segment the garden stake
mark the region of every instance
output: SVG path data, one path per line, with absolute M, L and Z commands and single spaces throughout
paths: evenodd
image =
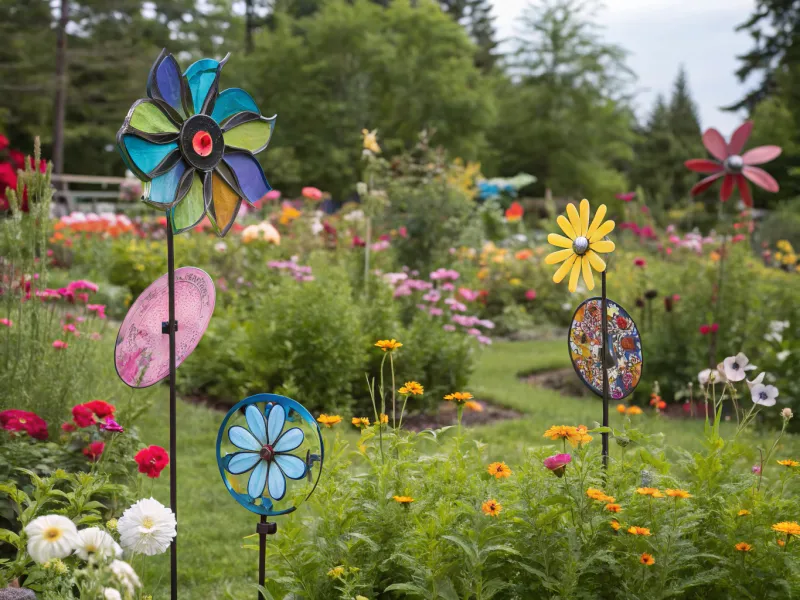
M 177 493 L 176 488 L 177 482 L 176 469 L 177 455 L 176 414 L 176 347 L 175 336 L 177 325 L 175 318 L 175 278 L 174 255 L 174 243 L 171 218 L 168 210 L 166 227 L 167 231 L 168 286 L 168 315 L 169 321 L 167 325 L 169 340 L 169 380 L 170 396 L 169 415 L 170 437 L 169 447 L 170 461 L 170 507 L 177 521 Z M 177 600 L 177 534 L 170 544 L 170 570 L 171 600 Z
M 602 425 L 607 428 L 609 425 L 609 394 L 608 371 L 608 335 L 607 312 L 607 293 L 606 276 L 607 268 L 601 272 L 601 320 L 602 342 L 602 361 L 603 383 L 603 408 Z M 609 447 L 609 433 L 604 431 L 601 435 L 602 441 L 602 460 L 604 469 L 608 467 Z
M 266 515 L 260 515 L 260 521 L 257 526 L 256 531 L 259 536 L 259 586 L 264 589 L 265 583 L 265 570 L 266 548 L 266 536 L 277 533 L 277 522 L 268 522 Z M 259 588 L 257 600 L 265 600 L 265 597 Z

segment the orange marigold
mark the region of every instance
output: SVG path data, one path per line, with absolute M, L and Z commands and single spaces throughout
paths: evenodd
M 777 461 L 780 465 L 791 468 L 795 468 L 799 466 L 800 466 L 800 462 L 791 459 L 787 459 L 785 460 L 781 460 Z
M 409 504 L 415 501 L 413 498 L 409 496 L 400 496 L 396 495 L 392 497 L 394 501 L 401 504 Z
M 654 498 L 663 498 L 664 496 L 657 488 L 641 487 L 636 490 L 636 493 L 642 495 L 650 496 Z
M 502 510 L 502 506 L 495 499 L 491 499 L 486 501 L 482 504 L 481 509 L 484 514 L 488 516 L 496 517 Z
M 610 525 L 614 531 L 619 531 L 620 527 L 621 529 L 621 524 L 615 519 L 614 519 L 610 521 Z
M 337 415 L 329 415 L 322 413 L 317 419 L 318 422 L 330 428 L 337 424 L 342 420 L 341 416 Z
M 475 401 L 467 401 L 464 405 L 465 408 L 471 411 L 476 412 L 483 412 L 484 408 L 479 402 Z
M 628 533 L 633 535 L 650 536 L 651 534 L 650 529 L 648 528 L 639 527 L 635 526 L 631 526 L 628 530 Z
M 775 531 L 779 533 L 783 533 L 789 536 L 800 536 L 800 525 L 796 522 L 778 522 L 780 523 L 773 524 L 771 528 Z
M 643 412 L 641 408 L 637 406 L 631 406 L 627 408 L 626 413 L 628 415 L 639 415 L 643 414 Z
M 735 545 L 735 549 L 740 552 L 750 552 L 752 549 L 752 545 L 749 544 L 745 542 L 740 542 Z
M 622 509 L 620 505 L 615 503 L 607 503 L 605 509 L 611 512 L 618 513 L 622 512 Z
M 473 395 L 468 392 L 455 392 L 444 396 L 444 399 L 448 401 L 453 401 L 460 405 L 464 404 L 468 401 L 473 399 Z
M 665 491 L 667 496 L 675 498 L 679 498 L 684 499 L 691 498 L 692 496 L 688 491 L 681 489 L 666 489 Z
M 748 510 L 744 509 L 738 511 L 737 516 L 746 516 L 751 514 L 752 513 Z
M 351 422 L 356 428 L 368 427 L 370 426 L 370 422 L 369 418 L 363 417 L 352 417 Z
M 625 414 L 627 409 L 627 408 L 625 404 L 618 404 L 616 407 L 617 412 L 621 414 Z
M 494 462 L 489 465 L 487 469 L 488 473 L 498 479 L 505 478 L 509 477 L 512 473 L 512 471 L 505 462 Z
M 381 340 L 377 341 L 374 345 L 384 351 L 392 351 L 399 348 L 403 346 L 403 344 L 394 339 L 388 340 Z
M 419 383 L 415 381 L 409 381 L 404 384 L 398 391 L 401 395 L 422 395 L 424 392 L 424 387 Z
M 651 566 L 656 563 L 654 557 L 650 554 L 645 552 L 641 554 L 639 561 L 642 564 L 647 566 Z

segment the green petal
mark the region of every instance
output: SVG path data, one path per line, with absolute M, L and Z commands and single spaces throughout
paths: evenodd
M 274 119 L 268 120 L 263 118 L 250 121 L 234 127 L 223 134 L 225 145 L 229 147 L 233 147 L 249 151 L 254 154 L 259 152 L 266 148 L 270 139 L 275 123 Z
M 134 107 L 130 120 L 130 125 L 141 132 L 148 133 L 177 133 L 178 129 L 153 102 L 143 101 Z
M 200 222 L 205 214 L 205 207 L 203 195 L 203 182 L 196 172 L 193 177 L 192 186 L 184 199 L 176 206 L 170 210 L 173 230 L 176 234 L 192 228 Z

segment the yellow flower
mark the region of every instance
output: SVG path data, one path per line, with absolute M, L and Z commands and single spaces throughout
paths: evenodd
M 740 542 L 735 545 L 735 549 L 740 552 L 749 552 L 752 550 L 752 546 L 749 544 L 745 542 Z
M 647 528 L 632 526 L 627 530 L 629 534 L 640 536 L 650 536 L 651 534 L 650 530 Z
M 472 393 L 467 392 L 455 392 L 444 396 L 444 399 L 448 401 L 453 401 L 457 403 L 455 404 L 462 405 L 468 401 L 473 399 Z
M 665 491 L 667 496 L 675 498 L 687 499 L 693 496 L 687 491 L 682 489 L 666 489 Z
M 424 387 L 416 381 L 409 381 L 404 384 L 398 391 L 401 395 L 422 395 L 424 392 Z
M 577 444 L 585 444 L 591 442 L 593 438 L 592 436 L 588 435 L 588 428 L 584 425 L 579 425 L 576 429 L 576 435 L 574 439 L 573 446 Z
M 329 415 L 322 413 L 317 419 L 318 422 L 330 428 L 337 424 L 342 420 L 341 416 L 337 415 Z
M 603 222 L 607 209 L 605 205 L 600 205 L 591 224 L 589 223 L 590 207 L 589 201 L 585 199 L 580 202 L 580 214 L 572 202 L 566 206 L 568 218 L 560 214 L 557 222 L 567 237 L 552 232 L 548 237 L 548 242 L 552 245 L 563 249 L 547 255 L 545 262 L 551 265 L 563 263 L 555 273 L 552 281 L 559 283 L 570 273 L 568 288 L 570 292 L 576 291 L 579 278 L 582 272 L 584 282 L 589 290 L 594 290 L 594 280 L 592 268 L 599 272 L 605 271 L 607 265 L 597 254 L 614 252 L 615 243 L 602 239 L 614 230 L 615 222 L 610 220 Z
M 377 129 L 370 131 L 366 129 L 362 129 L 363 143 L 363 148 L 373 153 L 377 154 L 381 153 L 381 149 L 377 142 Z
M 602 503 L 611 504 L 615 503 L 615 498 L 606 494 L 601 490 L 594 488 L 588 488 L 586 492 L 587 497 Z
M 340 578 L 345 572 L 345 568 L 341 565 L 333 568 L 328 571 L 327 575 L 332 578 Z
M 517 278 L 511 278 L 509 281 L 509 283 L 513 286 L 519 286 L 521 283 L 521 279 Z
M 281 238 L 279 233 L 272 224 L 265 221 L 256 225 L 251 225 L 242 230 L 242 242 L 246 244 L 256 240 L 263 240 L 276 245 L 280 245 Z
M 380 423 L 383 424 L 388 424 L 388 421 L 389 419 L 387 414 L 381 413 L 380 416 Z
M 639 561 L 642 564 L 646 566 L 651 566 L 655 564 L 655 560 L 651 554 L 645 552 L 641 554 Z
M 413 498 L 408 496 L 400 496 L 396 495 L 392 497 L 394 501 L 401 504 L 409 504 L 415 501 Z
M 502 510 L 502 506 L 495 499 L 491 499 L 486 501 L 482 504 L 481 509 L 484 514 L 488 516 L 496 517 Z
M 626 414 L 629 415 L 639 415 L 643 414 L 643 410 L 639 407 L 637 406 L 631 406 L 626 409 Z
M 358 428 L 365 427 L 369 427 L 370 423 L 369 418 L 363 417 L 352 417 L 351 422 L 354 426 Z
M 616 407 L 617 412 L 621 414 L 625 414 L 627 409 L 628 408 L 624 405 L 626 404 L 618 404 Z
M 650 496 L 654 498 L 663 498 L 664 496 L 657 488 L 644 487 L 636 489 L 636 493 L 642 495 Z
M 494 462 L 489 465 L 487 469 L 488 473 L 498 479 L 505 478 L 509 477 L 512 473 L 512 471 L 505 462 Z
M 467 409 L 474 412 L 483 412 L 483 407 L 479 402 L 473 401 L 467 401 L 464 405 L 466 409 Z
M 605 509 L 611 512 L 618 513 L 622 512 L 622 509 L 620 505 L 615 503 L 607 503 Z
M 301 212 L 286 202 L 282 207 L 282 210 L 279 219 L 279 224 L 286 225 L 293 221 L 301 216 Z
M 615 519 L 610 520 L 610 525 L 614 531 L 619 531 L 621 524 Z
M 590 442 L 593 438 L 587 432 L 587 428 L 582 425 L 578 427 L 570 426 L 552 426 L 545 432 L 543 436 L 555 441 L 561 439 L 565 439 L 573 446 Z
M 790 459 L 785 459 L 787 460 L 783 460 L 777 461 L 778 463 L 779 464 L 786 467 L 793 468 L 800 466 L 800 462 Z
M 373 345 L 383 350 L 384 352 L 389 351 L 393 351 L 398 348 L 402 347 L 403 344 L 394 339 L 389 340 L 380 340 Z
M 739 511 L 738 510 L 737 516 L 747 516 L 751 514 L 751 513 L 749 510 L 743 509 Z
M 118 524 L 118 520 L 114 518 L 112 518 L 106 522 L 106 529 L 109 531 L 117 531 Z
M 783 533 L 789 536 L 800 536 L 800 525 L 796 522 L 780 522 L 772 525 L 771 529 L 779 533 Z

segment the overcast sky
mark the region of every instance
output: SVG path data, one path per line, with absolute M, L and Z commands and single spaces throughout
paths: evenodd
M 702 128 L 715 127 L 728 137 L 740 122 L 739 116 L 718 109 L 739 99 L 746 87 L 739 83 L 734 73 L 738 66 L 735 56 L 746 52 L 752 46 L 747 32 L 737 33 L 734 29 L 754 12 L 755 0 L 605 0 L 605 8 L 599 12 L 599 21 L 605 28 L 606 40 L 621 45 L 630 52 L 628 63 L 638 77 L 637 109 L 641 117 L 649 112 L 657 93 L 669 94 L 680 64 L 684 64 L 687 70 L 691 92 L 698 105 Z M 496 18 L 495 22 L 501 39 L 514 35 L 517 20 L 530 0 L 492 0 Z

